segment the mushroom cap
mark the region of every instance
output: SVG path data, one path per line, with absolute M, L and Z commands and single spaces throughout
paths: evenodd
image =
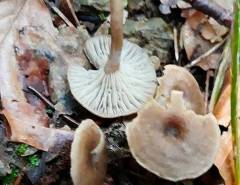
M 102 185 L 105 177 L 107 164 L 107 156 L 105 144 L 105 140 L 104 135 L 99 127 L 91 120 L 89 119 L 82 122 L 75 132 L 74 138 L 71 149 L 71 175 L 74 185 Z
M 75 65 L 69 66 L 68 75 L 68 79 L 71 91 L 76 100 L 84 107 L 94 114 L 106 118 L 111 118 L 129 115 L 137 112 L 140 107 L 153 96 L 156 88 L 156 74 L 154 68 L 150 62 L 149 58 L 145 51 L 137 45 L 124 40 L 123 45 L 119 70 L 110 74 L 105 74 L 104 67 L 108 60 L 110 53 L 111 40 L 110 37 L 104 36 L 99 36 L 88 40 L 86 44 L 85 52 L 90 61 L 98 70 L 87 70 L 80 66 Z
M 161 101 L 161 98 L 164 97 L 166 98 L 169 97 L 172 90 L 178 90 L 183 92 L 184 94 L 184 99 L 186 103 L 187 108 L 193 110 L 195 113 L 200 114 L 205 114 L 205 104 L 204 99 L 200 90 L 199 86 L 197 82 L 190 72 L 185 69 L 185 68 L 174 65 L 167 65 L 166 64 L 164 72 L 163 70 L 164 75 L 162 77 L 158 78 L 159 85 L 156 98 L 159 101 Z
M 174 181 L 177 181 L 185 179 L 195 178 L 207 171 L 213 163 L 219 146 L 220 132 L 215 118 L 212 114 L 202 115 L 197 115 L 191 110 L 186 110 L 182 100 L 182 94 L 178 91 L 177 93 L 174 91 L 171 97 L 171 103 L 166 106 L 160 105 L 155 99 L 149 102 L 139 111 L 138 115 L 131 123 L 127 124 L 126 129 L 127 140 L 129 145 L 130 150 L 133 156 L 139 164 L 153 173 L 163 178 Z

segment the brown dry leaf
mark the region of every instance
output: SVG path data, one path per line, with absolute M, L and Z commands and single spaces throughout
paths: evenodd
M 195 13 L 191 13 L 192 16 L 190 16 L 182 27 L 181 32 L 181 36 L 186 53 L 189 60 L 192 61 L 196 59 L 207 52 L 216 45 L 207 40 L 203 38 L 201 32 L 201 28 L 197 23 L 205 22 L 206 18 L 203 14 L 196 12 Z M 215 69 L 218 64 L 221 54 L 219 51 L 216 51 L 201 60 L 196 64 L 205 70 L 214 69 Z M 209 35 L 211 34 L 207 33 L 205 34 Z
M 236 184 L 234 178 L 235 174 L 234 176 L 234 165 L 233 156 L 233 152 L 231 151 L 225 160 L 221 167 L 221 172 L 220 172 L 223 178 L 224 178 L 225 184 L 226 185 L 234 185 Z
M 228 33 L 228 28 L 225 27 L 221 25 L 216 21 L 212 18 L 210 18 L 206 15 L 198 11 L 189 9 L 191 10 L 185 10 L 182 12 L 182 16 L 186 18 L 188 23 L 195 32 L 199 32 L 203 38 L 213 43 L 222 41 L 224 36 Z
M 10 129 L 10 138 L 12 141 L 23 142 L 45 151 L 55 149 L 61 146 L 64 141 L 71 140 L 73 136 L 72 132 L 54 129 L 46 128 L 47 118 L 42 105 L 37 104 L 37 108 L 34 100 L 32 103 L 26 96 L 23 90 L 29 83 L 33 85 L 37 83 L 44 82 L 45 75 L 39 74 L 47 69 L 39 65 L 45 63 L 43 61 L 36 65 L 36 58 L 27 56 L 20 37 L 25 28 L 31 28 L 37 30 L 43 30 L 53 37 L 55 36 L 57 32 L 52 24 L 50 15 L 43 1 L 41 0 L 11 0 L 0 2 L 0 12 L 5 14 L 1 15 L 0 27 L 6 29 L 1 29 L 0 42 L 0 88 L 1 100 L 3 108 L 2 112 L 8 121 Z M 24 80 L 24 78 L 29 77 L 33 79 Z M 22 51 L 24 52 L 19 54 L 18 51 Z M 41 72 L 39 73 L 39 68 Z
M 204 14 L 198 11 L 192 10 L 185 10 L 183 14 L 181 15 L 184 15 L 187 20 L 186 20 L 187 22 L 195 32 L 196 31 L 201 28 L 199 28 L 200 26 L 200 24 L 205 23 L 207 20 L 207 16 Z M 185 13 L 188 12 L 190 13 Z
M 231 86 L 229 83 L 223 90 L 215 107 L 213 112 L 216 117 L 219 121 L 219 124 L 225 126 L 226 128 L 229 124 L 230 120 L 230 102 Z
M 217 69 L 218 65 L 218 63 L 220 59 L 221 58 L 220 53 L 214 53 L 210 55 L 201 60 L 197 65 L 203 69 L 203 70 L 208 71 L 210 69 Z
M 223 133 L 221 137 L 220 145 L 217 157 L 216 156 L 215 164 L 218 168 L 220 173 L 222 176 L 224 180 L 226 185 L 235 185 L 234 178 L 234 174 L 233 153 L 232 142 L 231 133 L 231 129 L 229 128 L 228 132 L 223 132 Z M 218 120 L 220 124 L 226 127 L 229 125 L 230 121 L 230 103 L 231 85 L 229 84 L 225 86 L 217 103 L 214 110 L 214 114 Z M 239 93 L 238 101 L 240 101 L 240 95 Z M 239 113 L 240 111 L 240 107 L 238 111 Z
M 56 107 L 60 110 L 66 113 L 71 113 L 72 103 L 68 103 L 71 101 L 71 97 L 69 93 L 69 88 L 67 80 L 67 70 L 68 64 L 76 63 L 88 68 L 90 67 L 89 62 L 83 52 L 83 43 L 90 37 L 84 27 L 80 26 L 77 30 L 70 27 L 66 27 L 61 28 L 56 38 L 49 36 L 49 34 L 43 30 L 28 28 L 24 28 L 24 34 L 21 34 L 20 40 L 22 44 L 20 46 L 24 45 L 27 51 L 33 51 L 34 58 L 39 59 L 43 62 L 48 62 L 49 73 L 48 74 L 48 81 L 44 84 L 48 83 L 50 96 Z M 40 89 L 35 86 L 35 88 L 43 94 L 47 94 Z
M 193 30 L 188 22 L 186 22 L 182 27 L 181 31 L 181 35 L 183 40 L 183 44 L 186 51 L 187 56 L 189 60 L 193 60 L 195 59 L 210 49 L 213 45 L 207 41 L 201 38 L 201 36 Z

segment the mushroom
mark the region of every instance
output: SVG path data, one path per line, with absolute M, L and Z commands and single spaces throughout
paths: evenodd
M 76 100 L 84 107 L 94 114 L 106 118 L 111 118 L 129 115 L 137 112 L 140 107 L 153 96 L 156 88 L 156 74 L 154 69 L 146 52 L 141 48 L 135 44 L 123 39 L 123 27 L 122 29 L 123 9 L 122 0 L 110 0 L 111 18 L 111 38 L 107 36 L 97 36 L 86 41 L 85 53 L 93 66 L 96 67 L 96 70 L 87 70 L 80 66 L 74 65 L 69 66 L 68 75 L 68 79 L 71 91 Z
M 172 91 L 170 101 L 166 106 L 161 105 L 155 100 L 148 102 L 139 112 L 137 117 L 131 122 L 127 124 L 126 129 L 127 140 L 129 145 L 130 150 L 133 156 L 140 165 L 158 176 L 169 180 L 176 181 L 186 179 L 195 178 L 207 171 L 213 163 L 219 146 L 220 132 L 215 118 L 212 114 L 202 115 L 198 115 L 191 110 L 186 109 L 183 98 L 183 93 L 179 91 Z
M 164 98 L 166 98 L 170 97 L 170 94 L 172 90 L 178 90 L 183 92 L 184 94 L 184 99 L 186 103 L 187 108 L 193 110 L 195 113 L 200 114 L 205 114 L 205 106 L 204 99 L 200 90 L 199 86 L 197 82 L 190 72 L 188 72 L 185 68 L 174 65 L 167 65 L 166 64 L 164 72 L 163 70 L 164 75 L 162 77 L 158 78 L 159 85 L 156 98 L 159 102 L 163 101 Z
M 99 127 L 91 120 L 89 119 L 82 122 L 75 132 L 74 139 L 71 148 L 71 175 L 74 185 L 102 185 L 103 183 L 106 172 L 107 159 L 107 155 L 105 145 L 105 140 L 104 135 Z

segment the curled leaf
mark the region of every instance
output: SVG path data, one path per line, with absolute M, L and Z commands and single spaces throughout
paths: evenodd
M 72 140 L 73 136 L 72 132 L 48 128 L 47 125 L 48 119 L 44 111 L 44 107 L 34 101 L 30 101 L 23 90 L 30 83 L 39 83 L 44 83 L 45 77 L 41 73 L 41 69 L 45 72 L 46 68 L 40 68 L 36 61 L 34 62 L 31 57 L 22 59 L 18 52 L 19 48 L 16 46 L 21 46 L 20 51 L 24 48 L 21 44 L 21 35 L 26 27 L 27 28 L 38 30 L 43 30 L 53 37 L 57 33 L 52 24 L 50 15 L 43 1 L 41 0 L 11 0 L 0 2 L 0 13 L 3 10 L 5 16 L 1 16 L 0 24 L 2 29 L 0 36 L 0 87 L 1 101 L 3 109 L 2 111 L 8 122 L 10 129 L 10 138 L 12 141 L 23 142 L 46 151 L 60 147 L 63 142 L 68 140 Z M 25 79 L 29 77 L 34 79 L 29 80 Z

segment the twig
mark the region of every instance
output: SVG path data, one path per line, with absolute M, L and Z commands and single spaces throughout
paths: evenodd
M 218 70 L 214 84 L 214 86 L 211 97 L 209 105 L 209 110 L 211 113 L 214 109 L 214 107 L 219 97 L 220 93 L 223 83 L 225 75 L 226 72 L 230 62 L 229 58 L 230 56 L 230 42 L 228 41 L 224 47 L 223 55 L 222 60 L 218 69 Z
M 28 89 L 32 92 L 39 98 L 43 101 L 52 109 L 57 112 L 58 112 L 59 116 L 61 116 L 65 118 L 67 120 L 78 126 L 80 123 L 73 119 L 68 115 L 64 112 L 60 110 L 57 109 L 54 104 L 50 101 L 44 96 L 33 87 L 29 86 L 28 85 Z
M 233 151 L 234 157 L 235 177 L 235 183 L 236 185 L 240 185 L 240 143 L 239 136 L 238 115 L 238 84 L 239 66 L 239 62 L 238 64 L 239 58 L 239 51 L 240 45 L 239 41 L 240 41 L 239 35 L 240 17 L 239 2 L 240 0 L 236 0 L 234 6 L 235 10 L 233 30 L 232 38 L 231 42 L 232 56 L 232 66 L 231 91 L 231 117 L 232 137 Z
M 205 14 L 213 18 L 218 22 L 223 25 L 224 25 L 229 28 L 231 28 L 231 27 L 233 20 L 232 16 L 230 12 L 219 5 L 213 2 L 209 2 L 208 0 L 183 0 L 186 2 L 192 5 L 193 8 L 204 13 Z M 227 4 L 227 1 L 226 2 Z
M 188 64 L 184 67 L 189 68 L 193 66 L 194 66 L 200 62 L 201 60 L 210 55 L 222 46 L 225 42 L 228 37 L 225 37 L 223 40 L 214 46 L 206 52 L 194 60 L 189 64 Z
M 50 7 L 51 7 L 52 10 L 65 22 L 68 26 L 76 29 L 76 28 L 68 19 L 54 4 L 54 3 L 49 2 L 45 0 L 45 3 Z
M 179 55 L 178 40 L 178 32 L 176 27 L 173 28 L 174 40 L 174 44 L 175 58 L 177 62 L 179 59 Z
M 80 23 L 73 8 L 72 3 L 68 0 L 66 0 L 66 4 L 67 3 L 73 17 L 78 27 L 79 25 L 80 27 Z
M 36 95 L 42 100 L 50 107 L 55 110 L 55 107 L 53 103 L 51 102 L 44 96 L 38 91 L 33 87 L 32 86 L 28 86 L 28 89 L 34 93 Z
M 213 74 L 214 73 L 210 70 L 208 70 L 207 72 L 206 79 L 205 85 L 206 83 L 205 90 L 205 96 L 204 94 L 205 98 L 204 96 L 205 102 L 205 110 L 208 114 L 209 110 L 208 104 L 209 90 L 209 84 L 210 78 Z

